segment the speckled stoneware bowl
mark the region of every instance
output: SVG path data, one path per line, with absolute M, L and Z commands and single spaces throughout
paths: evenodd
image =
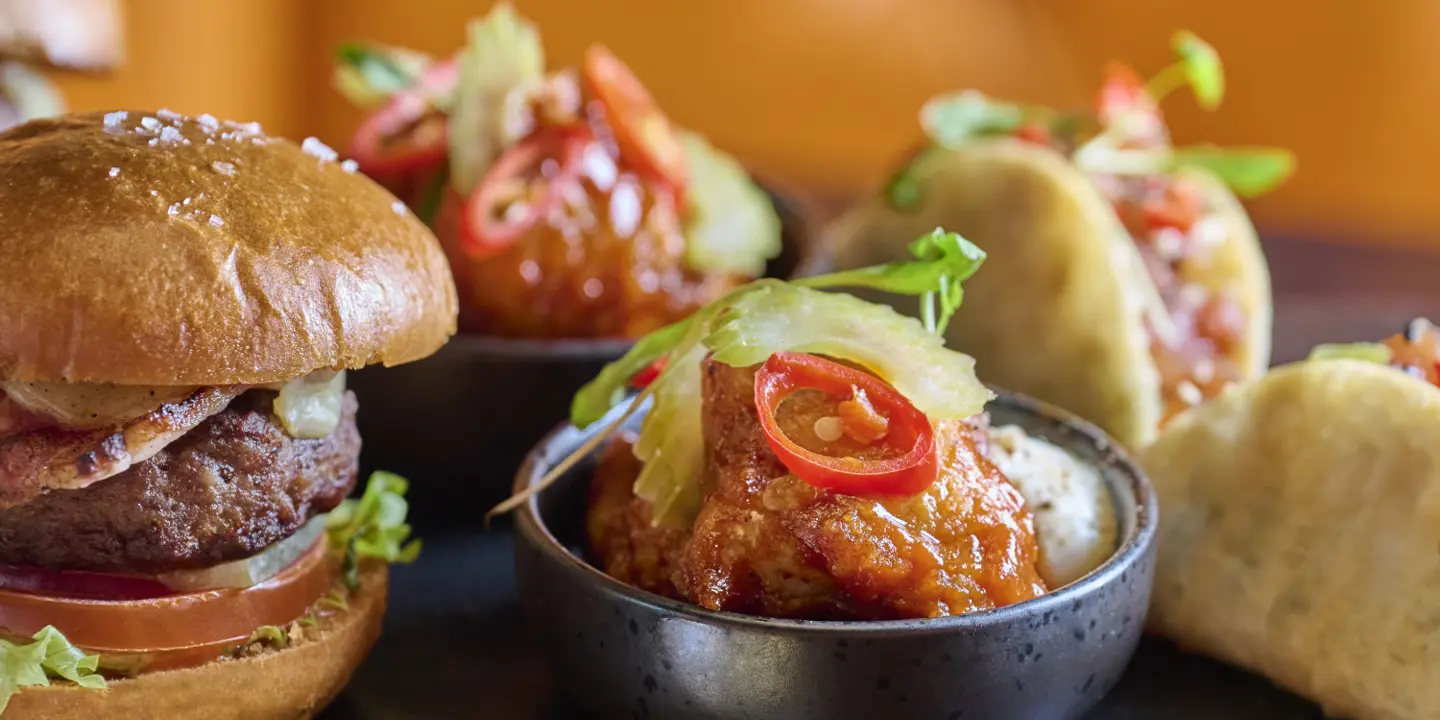
M 629 340 L 524 340 L 461 334 L 426 360 L 389 368 L 373 367 L 351 374 L 349 384 L 359 398 L 358 426 L 364 445 L 362 470 L 387 469 L 413 479 L 409 493 L 412 522 L 422 534 L 452 529 L 472 529 L 475 516 L 506 497 L 515 471 L 537 439 L 552 429 L 557 418 L 567 417 L 574 392 L 595 376 L 605 364 L 623 355 L 632 344 Z M 788 277 L 823 272 L 828 263 L 817 247 L 814 219 L 806 204 L 795 196 L 770 189 L 770 194 L 782 224 L 782 254 L 767 266 L 767 277 Z
M 583 517 L 591 466 L 584 463 L 517 512 L 516 564 L 522 609 L 551 663 L 557 682 L 574 703 L 599 717 L 755 719 L 842 718 L 1062 718 L 1079 716 L 1105 695 L 1122 674 L 1141 637 L 1153 576 L 1156 505 L 1150 485 L 1136 465 L 1096 427 L 1038 401 L 1002 392 L 989 408 L 994 425 L 1016 424 L 1102 469 L 1120 520 L 1120 542 L 1112 558 L 1086 577 L 1040 598 L 1001 609 L 942 619 L 874 622 L 824 622 L 777 620 L 709 611 L 644 592 L 614 580 L 585 562 Z M 593 433 L 564 425 L 531 452 L 516 481 L 516 490 L 528 487 Z

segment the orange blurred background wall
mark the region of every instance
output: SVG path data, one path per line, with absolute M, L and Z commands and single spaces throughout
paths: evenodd
M 605 42 L 632 65 L 673 117 L 734 151 L 762 173 L 828 195 L 852 194 L 877 183 L 899 155 L 918 140 L 914 111 L 928 95 L 945 89 L 972 86 L 1006 97 L 1049 103 L 1085 103 L 1105 60 L 1121 57 L 1150 72 L 1168 60 L 1168 35 L 1176 27 L 1192 28 L 1220 49 L 1231 81 L 1225 106 L 1215 114 L 1200 113 L 1186 97 L 1167 105 L 1179 141 L 1287 145 L 1300 155 L 1300 173 L 1287 187 L 1251 206 L 1263 231 L 1358 240 L 1440 243 L 1440 204 L 1429 200 L 1440 159 L 1440 136 L 1428 127 L 1440 106 L 1440 4 L 1422 0 L 1355 3 L 1296 0 L 754 0 L 518 0 L 517 8 L 540 24 L 552 63 L 572 63 L 592 40 Z M 272 132 L 298 137 L 314 134 L 341 148 L 359 116 L 329 89 L 330 49 L 342 39 L 372 39 L 449 54 L 463 39 L 463 22 L 490 7 L 485 0 L 127 0 L 128 66 L 110 78 L 66 78 L 62 84 L 75 109 L 167 106 L 179 111 L 260 120 Z

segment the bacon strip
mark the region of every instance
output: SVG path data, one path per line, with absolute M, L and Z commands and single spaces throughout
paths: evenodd
M 134 464 L 147 460 L 167 445 L 225 407 L 248 387 L 243 386 L 203 387 L 181 402 L 164 404 L 149 414 L 119 426 L 82 430 L 48 427 L 0 439 L 0 508 L 12 507 L 51 490 L 79 489 L 126 471 Z

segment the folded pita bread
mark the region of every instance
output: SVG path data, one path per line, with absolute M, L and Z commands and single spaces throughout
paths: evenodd
M 1440 389 L 1385 365 L 1337 359 L 1294 363 L 1174 419 L 1141 457 L 1157 491 L 1161 508 L 1157 574 L 1149 623 L 1184 646 L 1251 670 L 1321 704 L 1329 714 L 1368 719 L 1440 719 Z

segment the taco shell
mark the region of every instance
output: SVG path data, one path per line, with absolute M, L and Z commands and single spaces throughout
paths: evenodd
M 927 162 L 919 205 L 900 212 L 889 208 L 882 197 L 850 211 L 829 229 L 839 269 L 904 258 L 908 241 L 939 226 L 961 234 L 988 252 L 984 266 L 965 286 L 965 301 L 947 332 L 951 346 L 976 357 L 978 370 L 991 383 L 1050 401 L 1095 421 L 1125 444 L 1142 447 L 1153 439 L 1163 412 L 1159 374 L 1150 355 L 1143 317 L 1167 314 L 1136 247 L 1114 211 L 1085 174 L 1064 157 L 1050 149 L 1006 138 L 979 139 Z M 1194 273 L 1196 280 L 1213 289 L 1233 287 L 1250 321 L 1240 361 L 1248 376 L 1258 376 L 1268 364 L 1271 311 L 1268 271 L 1253 229 L 1235 197 L 1213 177 L 1198 174 L 1199 185 L 1226 225 L 1225 239 L 1210 251 L 1205 269 Z
M 1151 627 L 1183 645 L 1267 676 L 1280 685 L 1319 702 L 1328 714 L 1367 719 L 1440 718 L 1440 501 L 1440 389 L 1385 366 L 1351 359 L 1294 363 L 1174 419 L 1141 457 L 1155 486 L 1161 509 L 1157 574 L 1150 616 Z

